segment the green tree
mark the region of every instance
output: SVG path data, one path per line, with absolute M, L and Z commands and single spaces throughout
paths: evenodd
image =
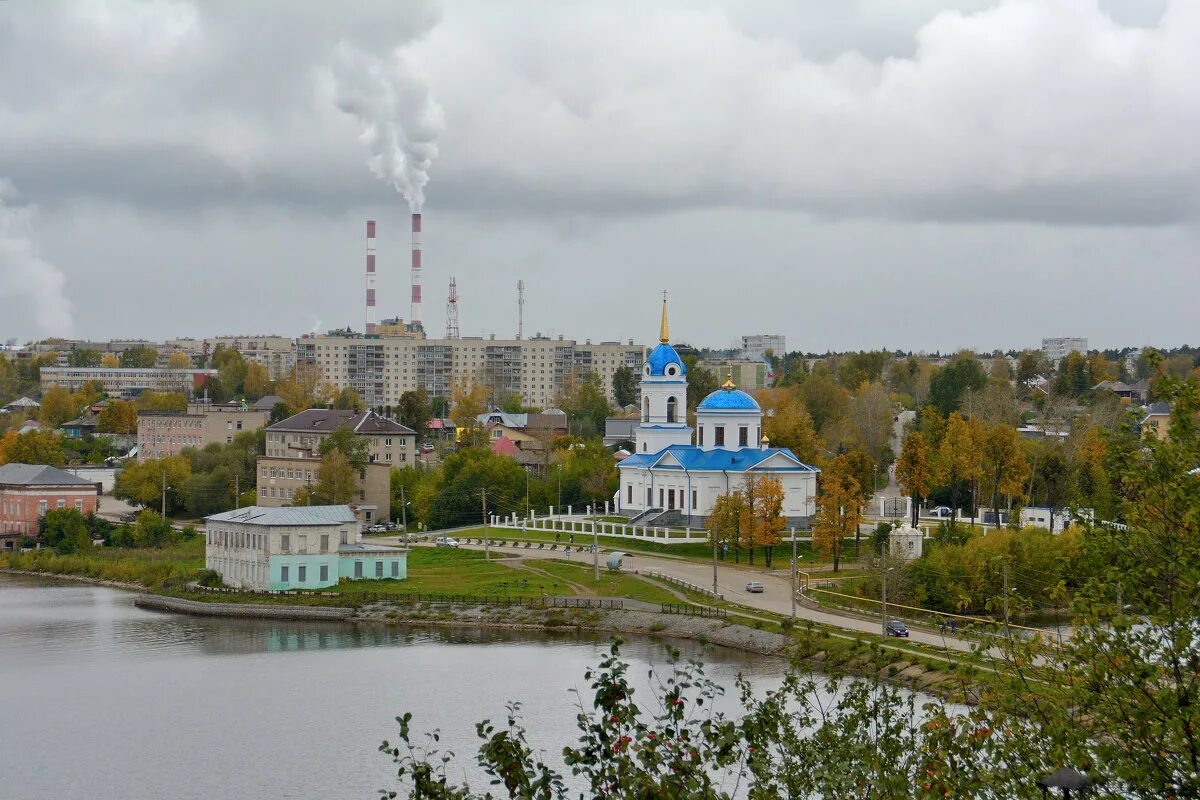
M 690 353 L 681 357 L 687 370 L 687 400 L 688 410 L 693 412 L 698 404 L 706 397 L 720 387 L 726 376 L 719 376 L 711 370 L 698 364 L 698 357 L 694 354 Z
M 267 395 L 271 384 L 269 373 L 265 366 L 256 362 L 248 362 L 243 382 L 244 394 L 247 400 L 257 400 Z
M 623 408 L 630 405 L 636 405 L 638 397 L 638 378 L 636 372 L 627 365 L 621 365 L 613 372 L 612 384 L 615 403 L 618 408 Z
M 850 406 L 850 393 L 835 381 L 827 365 L 823 363 L 818 363 L 800 387 L 801 398 L 812 418 L 815 429 L 824 436 L 829 427 L 847 418 Z
M 428 435 L 428 424 L 433 416 L 431 406 L 427 392 L 422 388 L 420 389 L 407 391 L 401 394 L 397 410 L 399 422 L 417 433 L 417 441 L 423 441 Z
M 182 491 L 188 514 L 199 517 L 235 508 L 234 483 L 233 476 L 229 468 L 223 465 L 219 465 L 207 472 L 194 472 L 184 481 Z
M 168 514 L 184 509 L 183 487 L 191 473 L 191 462 L 183 455 L 173 455 L 157 459 L 149 459 L 140 463 L 128 463 L 117 475 L 113 491 L 114 496 L 145 507 L 161 507 L 164 485 L 166 489 L 166 505 Z
M 334 409 L 347 410 L 351 410 L 357 412 L 365 411 L 366 405 L 355 389 L 349 387 L 345 387 L 339 391 L 333 405 Z
M 508 513 L 523 507 L 526 477 L 524 469 L 510 458 L 494 454 L 487 448 L 466 448 L 447 457 L 443 465 L 443 481 L 431 502 L 427 517 L 428 525 L 434 529 L 480 523 L 485 509 L 490 513 Z M 486 491 L 486 505 L 482 502 Z
M 39 534 L 46 544 L 62 554 L 85 552 L 92 547 L 92 539 L 86 519 L 82 513 L 72 508 L 49 509 L 40 521 Z
M 156 363 L 158 354 L 156 348 L 145 346 L 135 346 L 122 351 L 119 358 L 119 365 L 123 368 L 153 368 Z
M 68 366 L 75 367 L 99 367 L 101 362 L 101 353 L 97 350 L 84 348 L 70 351 L 67 356 L 67 360 Z
M 343 454 L 350 465 L 361 477 L 365 472 L 366 466 L 369 461 L 369 443 L 366 436 L 358 436 L 349 426 L 341 425 L 320 441 L 319 452 L 323 458 L 336 449 Z
M 964 394 L 969 390 L 979 391 L 987 384 L 987 377 L 975 356 L 969 353 L 961 353 L 953 358 L 950 363 L 935 372 L 930 379 L 930 389 L 929 400 L 944 417 L 960 409 Z
M 66 422 L 76 418 L 82 409 L 81 399 L 72 394 L 69 390 L 59 386 L 51 386 L 44 392 L 39 411 L 39 418 L 42 425 L 52 428 L 56 428 Z
M 567 415 L 569 425 L 572 430 L 585 437 L 602 435 L 605 428 L 605 420 L 612 411 L 599 376 L 592 371 L 580 377 L 569 376 L 557 404 Z
M 358 481 L 359 473 L 343 450 L 335 447 L 322 455 L 321 462 L 317 470 L 317 479 L 313 489 L 312 502 L 319 504 L 347 504 L 352 502 L 358 497 Z

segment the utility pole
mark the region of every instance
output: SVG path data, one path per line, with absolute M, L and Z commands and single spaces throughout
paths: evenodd
M 166 491 L 167 487 L 165 469 L 162 473 L 162 486 L 161 513 L 164 519 L 166 518 Z
M 1011 637 L 1011 632 L 1009 626 L 1009 590 L 1008 567 L 1007 559 L 1002 562 L 1003 590 L 1003 609 L 1005 632 L 1006 637 Z
M 405 495 L 405 488 L 402 484 L 400 488 L 401 500 L 402 522 L 402 526 L 407 534 L 406 500 Z
M 240 474 L 235 473 L 235 508 L 240 508 Z
M 717 563 L 717 538 L 715 526 L 712 532 L 713 557 L 712 555 L 713 573 L 713 590 L 712 590 L 714 602 L 718 600 Z
M 598 583 L 599 579 L 598 546 L 597 523 L 593 518 L 592 522 L 593 542 L 593 555 L 594 577 L 594 581 Z
M 484 530 L 485 556 L 485 561 L 490 561 L 490 536 L 488 524 L 488 518 L 486 500 L 486 488 L 481 489 L 481 511 Z
M 885 551 L 881 557 L 881 617 L 882 634 L 886 639 L 887 633 L 887 584 L 888 570 L 886 564 L 887 553 Z
M 526 517 L 528 520 L 530 509 L 530 471 L 526 469 Z
M 792 530 L 792 553 L 791 576 L 791 616 L 794 621 L 797 613 L 796 602 L 798 564 L 797 557 L 797 542 L 795 530 Z

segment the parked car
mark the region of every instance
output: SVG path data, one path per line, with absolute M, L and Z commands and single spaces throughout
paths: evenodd
M 434 447 L 433 443 L 427 442 L 422 445 L 420 449 L 422 453 L 429 453 L 434 451 Z
M 888 636 L 902 637 L 907 638 L 910 634 L 909 630 L 903 622 L 899 620 L 889 620 L 885 626 L 885 631 Z
M 765 589 L 764 585 L 760 582 L 756 581 L 751 581 L 746 583 L 746 591 L 750 593 L 763 593 Z
M 943 506 L 938 506 L 928 511 L 928 516 L 947 519 L 952 516 L 952 511 L 949 507 Z
M 383 524 L 374 524 L 366 528 L 366 531 L 372 533 L 378 533 L 385 532 L 389 529 Z
M 443 537 L 445 536 L 435 538 L 435 546 L 440 547 L 450 547 L 455 548 L 459 547 L 459 543 L 457 539 L 450 537 Z

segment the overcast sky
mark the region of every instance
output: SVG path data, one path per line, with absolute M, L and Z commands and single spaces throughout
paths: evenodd
M 443 333 L 447 280 L 457 277 L 463 335 L 516 333 L 516 281 L 526 281 L 525 330 L 578 338 L 654 340 L 661 289 L 669 289 L 673 339 L 722 347 L 749 333 L 784 333 L 791 350 L 1024 348 L 1049 335 L 1086 335 L 1093 346 L 1200 344 L 1200 4 L 1192 0 L 1097 0 L 750 2 L 322 2 L 318 1 L 0 2 L 0 339 L 56 335 L 163 338 L 231 333 L 298 333 L 362 323 L 364 219 L 379 219 L 379 315 L 409 317 L 407 201 L 380 172 L 425 185 L 425 323 L 432 336 Z M 426 172 L 380 148 L 431 160 Z

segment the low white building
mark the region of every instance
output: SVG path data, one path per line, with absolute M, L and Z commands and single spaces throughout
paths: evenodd
M 906 522 L 892 529 L 888 536 L 888 556 L 906 561 L 921 558 L 923 554 L 923 546 L 924 536 L 922 532 Z
M 359 533 L 359 524 L 352 509 L 345 505 L 326 506 L 270 507 L 253 506 L 206 517 L 206 568 L 219 574 L 226 585 L 255 590 L 319 589 L 335 585 L 342 579 L 403 579 L 407 577 L 407 549 L 361 543 Z
M 743 490 L 748 475 L 769 476 L 780 480 L 784 494 L 784 514 L 790 527 L 808 527 L 815 512 L 817 468 L 804 464 L 787 448 L 771 448 L 762 431 L 762 411 L 757 402 L 730 381 L 701 401 L 696 408 L 695 445 L 687 418 L 687 391 L 686 366 L 669 342 L 665 299 L 659 345 L 652 350 L 643 366 L 641 383 L 642 419 L 634 431 L 637 452 L 618 463 L 620 479 L 617 503 L 622 514 L 650 524 L 704 526 L 718 497 Z

